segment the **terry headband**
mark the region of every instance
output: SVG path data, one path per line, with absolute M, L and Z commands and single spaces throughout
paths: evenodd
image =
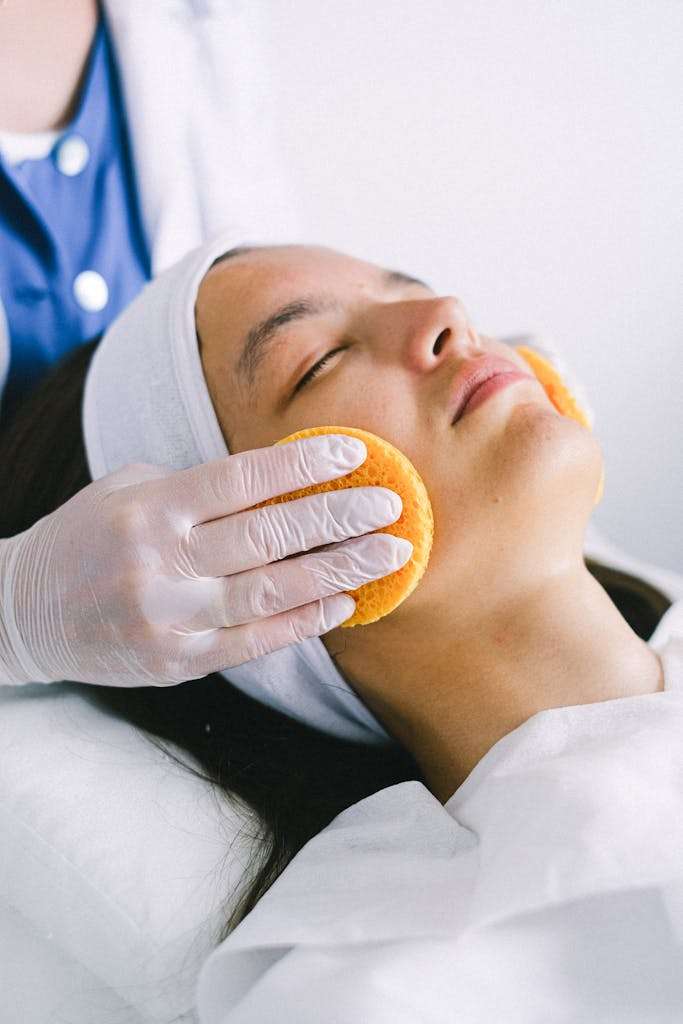
M 202 368 L 196 331 L 194 308 L 199 285 L 214 261 L 235 246 L 249 244 L 238 231 L 221 233 L 160 274 L 146 286 L 104 334 L 92 358 L 86 378 L 82 414 L 83 437 L 90 474 L 93 481 L 130 463 L 146 462 L 180 470 L 230 455 L 215 413 Z M 319 636 L 295 643 L 219 673 L 238 689 L 299 721 L 341 738 L 373 744 L 389 744 L 395 742 L 341 675 Z

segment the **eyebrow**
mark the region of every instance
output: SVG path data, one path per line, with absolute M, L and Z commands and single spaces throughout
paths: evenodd
M 341 310 L 343 307 L 338 298 L 323 294 L 313 296 L 296 298 L 272 312 L 268 317 L 253 326 L 247 333 L 237 365 L 237 376 L 242 382 L 246 382 L 249 392 L 253 392 L 258 370 L 271 351 L 283 327 L 294 322 Z M 403 285 L 418 285 L 431 290 L 430 286 L 420 279 L 399 271 L 385 269 L 382 273 L 382 281 L 386 287 L 395 287 Z

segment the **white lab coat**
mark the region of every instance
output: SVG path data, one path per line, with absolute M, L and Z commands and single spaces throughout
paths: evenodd
M 277 129 L 269 112 L 268 99 L 277 84 L 271 81 L 264 27 L 266 12 L 260 0 L 180 0 L 146 3 L 139 0 L 103 0 L 121 79 L 144 230 L 150 250 L 154 276 L 204 239 L 233 225 L 256 242 L 296 242 L 301 222 L 277 153 Z M 6 381 L 10 355 L 6 321 L 0 301 L 0 396 Z
M 267 1021 L 295 1021 L 299 1024 L 537 1024 L 678 1024 L 683 1018 L 683 599 L 667 611 L 650 643 L 663 660 L 665 692 L 539 712 L 495 744 L 444 806 L 419 782 L 407 782 L 381 791 L 347 809 L 303 848 L 251 913 L 205 963 L 199 979 L 197 1004 L 201 1024 L 262 1024 Z

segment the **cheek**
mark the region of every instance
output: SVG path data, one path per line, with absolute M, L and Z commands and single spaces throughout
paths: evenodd
M 592 471 L 599 445 L 591 433 L 574 420 L 560 415 L 550 402 L 533 401 L 519 404 L 512 409 L 502 430 L 481 433 L 475 447 L 460 445 L 454 440 L 450 452 L 446 443 L 438 448 L 444 459 L 423 475 L 433 505 L 435 518 L 435 537 L 430 568 L 437 572 L 442 565 L 450 572 L 454 559 L 459 565 L 472 559 L 472 545 L 487 548 L 496 537 L 504 537 L 507 531 L 516 531 L 527 510 L 531 512 L 547 489 L 572 489 L 577 475 Z
M 256 407 L 243 404 L 233 399 L 229 408 L 222 406 L 216 407 L 216 414 L 230 453 L 235 454 L 271 446 L 281 437 L 287 436 L 287 428 L 276 425 L 274 418 L 265 414 Z

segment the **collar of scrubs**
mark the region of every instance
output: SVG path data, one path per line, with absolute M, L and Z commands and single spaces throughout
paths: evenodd
M 78 137 L 86 142 L 89 150 L 99 149 L 107 144 L 108 137 L 106 120 L 102 118 L 99 106 L 91 101 L 93 92 L 100 92 L 108 90 L 107 61 L 115 61 L 108 39 L 102 14 L 100 14 L 95 34 L 87 60 L 85 70 L 74 116 L 66 127 L 50 131 L 31 133 L 0 132 L 0 159 L 8 166 L 18 166 L 27 161 L 46 158 L 51 152 L 57 155 L 65 140 L 70 137 Z
M 116 153 L 119 140 L 118 133 L 108 117 L 102 117 L 103 104 L 102 99 L 109 96 L 110 90 L 120 100 L 113 53 L 102 14 L 100 14 L 95 35 L 88 57 L 74 117 L 64 129 L 59 130 L 51 149 L 41 157 L 37 155 L 18 161 L 6 158 L 0 147 L 0 166 L 9 182 L 13 182 L 22 194 L 23 201 L 31 206 L 36 204 L 31 185 L 33 165 L 39 160 L 51 157 L 61 172 L 70 176 L 77 174 L 95 157 L 99 163 L 107 163 Z M 37 223 L 41 223 L 40 204 L 37 205 Z M 14 145 L 10 139 L 10 149 Z
M 118 69 L 105 18 L 101 14 L 87 61 L 74 116 L 46 157 L 8 166 L 0 154 L 0 201 L 10 216 L 0 218 L 0 248 L 5 258 L 0 266 L 0 288 L 12 344 L 12 358 L 3 394 L 2 422 L 9 422 L 26 392 L 46 371 L 49 366 L 71 348 L 100 334 L 135 296 L 149 278 L 149 254 L 139 220 L 134 169 L 131 160 Z
M 29 133 L 20 133 L 0 131 L 0 152 L 8 165 L 12 166 L 31 159 L 43 159 L 51 152 L 55 143 L 64 132 L 60 129 Z
M 101 105 L 92 101 L 93 93 L 100 94 L 106 93 L 109 88 L 109 80 L 107 64 L 114 61 L 106 31 L 103 16 L 100 14 L 95 36 L 88 59 L 83 83 L 74 116 L 56 144 L 57 148 L 62 147 L 68 138 L 79 137 L 83 139 L 91 152 L 100 152 L 105 159 L 115 143 L 108 129 L 107 120 L 101 116 Z

